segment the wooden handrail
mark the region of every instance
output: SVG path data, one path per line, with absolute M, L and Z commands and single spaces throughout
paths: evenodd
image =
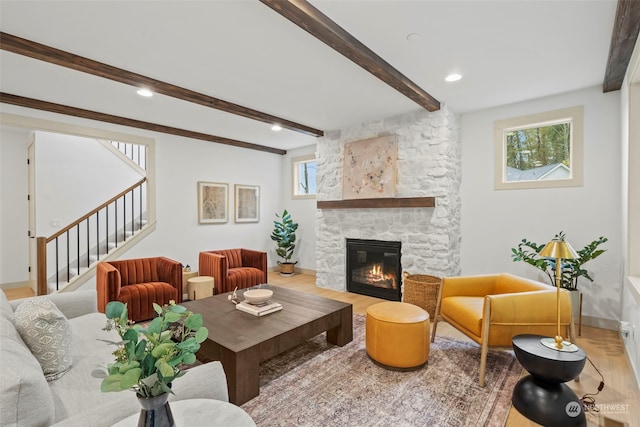
M 47 242 L 45 237 L 36 237 L 37 263 L 37 271 L 36 276 L 37 290 L 37 295 L 45 295 L 48 293 L 47 288 L 47 249 L 46 251 Z
M 90 212 L 70 224 L 62 229 L 58 232 L 51 236 L 46 239 L 47 244 L 82 222 L 113 202 L 131 191 L 142 184 L 147 181 L 146 176 L 138 182 L 110 199 L 106 202 L 94 209 Z

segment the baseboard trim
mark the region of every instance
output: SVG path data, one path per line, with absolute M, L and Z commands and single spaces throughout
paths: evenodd
M 12 282 L 8 283 L 4 283 L 0 285 L 0 289 L 5 289 L 26 288 L 30 288 L 35 290 L 35 283 L 27 280 L 27 281 Z
M 582 318 L 582 325 L 587 326 L 617 331 L 619 330 L 619 321 L 611 319 L 608 319 L 591 316 L 583 315 Z M 576 327 L 578 326 L 576 323 Z
M 297 267 L 295 267 L 294 270 L 295 273 L 313 275 L 311 276 L 316 276 L 316 270 L 303 268 Z M 273 266 L 268 268 L 269 271 L 274 272 L 278 272 L 280 271 L 278 266 Z

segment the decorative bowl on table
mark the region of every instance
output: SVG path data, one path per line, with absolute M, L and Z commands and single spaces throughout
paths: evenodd
M 252 289 L 244 292 L 244 297 L 245 301 L 251 304 L 260 304 L 270 299 L 273 295 L 273 291 L 266 289 Z

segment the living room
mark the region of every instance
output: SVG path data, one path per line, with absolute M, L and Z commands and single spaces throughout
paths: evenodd
M 543 281 L 547 278 L 530 266 L 511 261 L 511 251 L 524 237 L 539 242 L 550 240 L 556 232 L 564 231 L 573 247 L 580 248 L 599 236 L 607 236 L 606 254 L 587 265 L 595 281 L 579 283 L 583 295 L 583 324 L 617 331 L 621 319 L 639 325 L 637 303 L 625 277 L 638 273 L 632 254 L 638 239 L 633 231 L 633 200 L 628 197 L 638 185 L 627 165 L 634 161 L 632 130 L 632 97 L 631 82 L 637 82 L 638 52 L 637 47 L 629 70 L 636 70 L 636 75 L 627 75 L 627 85 L 622 90 L 604 93 L 600 84 L 538 95 L 534 91 L 529 98 L 458 114 L 445 104 L 444 111 L 453 111 L 460 134 L 458 144 L 460 167 L 459 247 L 453 247 L 460 262 L 449 270 L 429 269 L 419 263 L 408 270 L 413 273 L 448 275 L 506 272 Z M 3 103 L 0 107 L 3 114 L 25 117 L 42 130 L 92 133 L 150 139 L 154 148 L 153 178 L 155 183 L 155 231 L 120 257 L 127 258 L 162 255 L 197 268 L 199 251 L 226 247 L 248 247 L 268 252 L 270 268 L 278 261 L 270 235 L 275 214 L 286 208 L 300 225 L 295 256 L 299 271 L 315 274 L 318 270 L 317 248 L 317 201 L 325 197 L 321 185 L 317 199 L 298 199 L 291 196 L 291 159 L 323 151 L 317 147 L 331 139 L 327 136 L 294 149 L 289 148 L 281 155 L 68 116 Z M 499 120 L 570 107 L 584 106 L 583 186 L 518 190 L 496 190 L 494 186 L 494 123 Z M 3 116 L 0 150 L 0 183 L 2 190 L 0 220 L 0 284 L 8 289 L 28 282 L 28 241 L 23 235 L 28 227 L 28 212 L 23 198 L 28 185 L 26 169 L 28 127 L 19 127 Z M 197 186 L 198 181 L 229 183 L 230 218 L 226 224 L 198 224 Z M 357 141 L 389 132 L 384 123 L 405 134 L 412 124 L 401 125 L 413 112 L 354 122 L 334 130 Z M 260 215 L 258 223 L 236 223 L 233 219 L 233 188 L 235 184 L 260 186 Z M 193 118 L 194 129 L 198 119 L 207 120 L 202 112 L 181 104 L 175 111 Z M 640 350 L 636 342 L 625 347 L 638 376 Z M 82 90 L 68 96 L 67 104 L 82 104 Z M 3 60 L 3 91 L 10 80 L 4 68 L 13 62 Z M 45 82 L 33 83 L 33 92 L 20 94 L 38 98 L 38 86 Z M 14 25 L 5 24 L 7 17 L 2 17 L 2 30 L 12 34 Z M 144 110 L 143 101 L 131 98 L 133 109 Z M 83 287 L 92 288 L 96 282 L 90 279 Z M 84 88 L 84 79 L 77 83 Z M 327 288 L 332 284 L 317 284 Z M 51 215 L 48 221 L 59 218 Z

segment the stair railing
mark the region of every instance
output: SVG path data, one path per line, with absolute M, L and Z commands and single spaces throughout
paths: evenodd
M 49 269 L 53 266 L 48 265 L 48 251 L 52 252 L 56 261 L 53 264 L 55 271 L 53 279 L 55 283 L 55 291 L 59 290 L 61 282 L 70 282 L 74 271 L 79 275 L 83 267 L 89 268 L 92 264 L 91 255 L 95 254 L 95 263 L 100 259 L 101 254 L 106 255 L 112 246 L 116 247 L 142 229 L 144 225 L 144 216 L 147 204 L 143 204 L 147 181 L 146 177 L 68 225 L 50 237 L 36 237 L 37 267 L 37 295 L 43 295 L 48 294 Z M 60 245 L 64 246 L 63 250 L 64 254 L 60 254 Z M 104 215 L 104 220 L 101 219 L 101 211 Z M 52 246 L 48 245 L 53 242 Z

